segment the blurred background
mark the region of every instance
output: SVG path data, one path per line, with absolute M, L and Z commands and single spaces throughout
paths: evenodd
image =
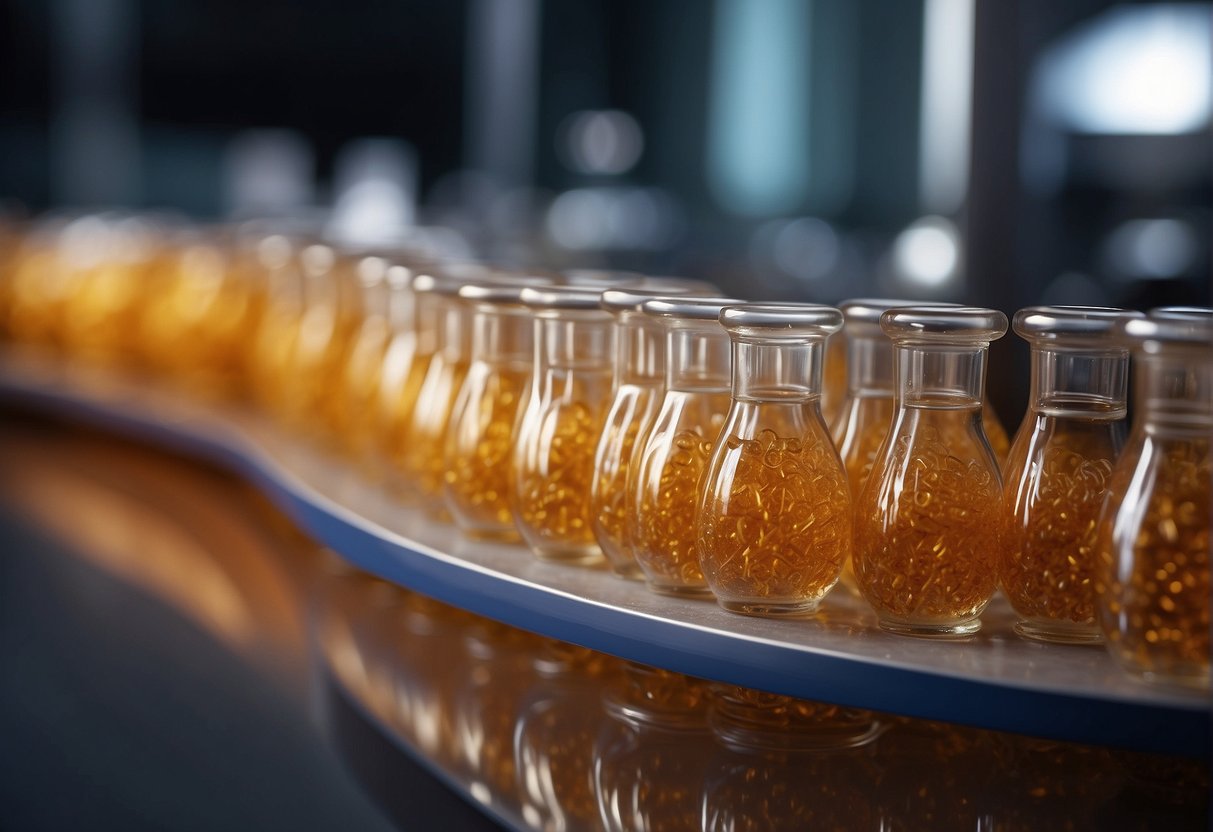
M 178 212 L 200 221 L 271 215 L 302 219 L 352 242 L 386 239 L 413 225 L 441 226 L 445 247 L 512 265 L 603 266 L 708 279 L 743 297 L 835 301 L 865 295 L 961 300 L 1012 310 L 1035 302 L 1138 306 L 1209 302 L 1213 187 L 1213 4 L 1089 0 L 119 0 L 0 0 L 0 198 L 9 216 L 114 207 Z M 993 401 L 1013 425 L 1026 384 L 1026 352 L 1007 338 L 993 356 L 1023 384 L 991 387 Z

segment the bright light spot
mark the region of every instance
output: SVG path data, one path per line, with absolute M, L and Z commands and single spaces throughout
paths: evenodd
M 637 163 L 643 150 L 644 143 L 642 130 L 634 118 L 625 112 L 614 110 L 577 112 L 568 117 L 558 132 L 563 138 L 562 154 L 570 167 L 581 173 L 605 175 L 617 175 L 627 172 Z
M 602 194 L 595 189 L 579 189 L 565 192 L 554 200 L 549 210 L 547 222 L 549 234 L 558 245 L 571 250 L 581 250 L 604 247 L 609 238 L 607 220 L 610 207 Z
M 893 257 L 896 270 L 907 282 L 926 288 L 936 288 L 945 284 L 955 276 L 959 262 L 959 235 L 954 225 L 942 217 L 924 217 L 911 225 L 898 235 L 893 248 Z
M 1188 270 L 1197 256 L 1198 244 L 1195 233 L 1190 225 L 1175 219 L 1141 219 L 1125 222 L 1112 232 L 1105 245 L 1104 256 L 1113 271 L 1131 279 L 1167 279 L 1181 276 Z
M 415 155 L 410 145 L 400 140 L 380 138 L 366 138 L 353 141 L 343 147 L 337 158 L 334 180 L 335 201 L 330 231 L 339 241 L 354 243 L 370 243 L 397 238 L 414 221 L 416 169 Z
M 1045 55 L 1039 77 L 1040 89 L 1052 118 L 1075 131 L 1096 134 L 1173 134 L 1197 131 L 1207 124 L 1213 111 L 1213 21 L 1208 4 L 1162 4 L 1114 8 L 1104 13 Z
M 232 215 L 251 215 L 284 213 L 311 204 L 314 198 L 313 178 L 314 162 L 310 144 L 300 132 L 285 130 L 248 130 L 237 135 L 227 147 L 223 164 L 225 204 Z

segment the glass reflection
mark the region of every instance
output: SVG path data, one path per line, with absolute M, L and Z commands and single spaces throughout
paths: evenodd
M 324 658 L 346 693 L 370 712 L 399 745 L 423 752 L 501 819 L 521 827 L 540 830 L 765 830 L 769 829 L 946 830 L 1109 829 L 1200 828 L 1208 812 L 1209 775 L 1199 761 L 1121 752 L 900 717 L 709 682 L 611 657 L 483 619 L 378 581 L 348 575 L 328 616 L 359 619 L 329 624 L 348 638 L 337 653 L 327 640 Z M 386 708 L 376 680 L 386 673 L 396 679 L 397 704 Z

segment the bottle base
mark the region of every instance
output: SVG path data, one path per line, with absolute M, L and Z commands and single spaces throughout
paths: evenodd
M 879 627 L 886 632 L 899 635 L 943 640 L 968 638 L 982 629 L 980 619 L 975 617 L 964 621 L 947 623 L 914 623 L 898 621 L 880 620 Z
M 544 546 L 537 546 L 532 544 L 530 548 L 538 559 L 548 562 L 582 566 L 598 566 L 603 564 L 605 559 L 603 555 L 596 545 L 588 546 L 569 545 L 565 546 L 554 545 Z
M 1097 627 L 1067 626 L 1061 625 L 1056 622 L 1036 622 L 1028 620 L 1020 620 L 1013 627 L 1016 634 L 1026 639 L 1043 642 L 1079 645 L 1098 645 L 1104 642 L 1102 634 Z
M 475 528 L 457 524 L 461 533 L 470 539 L 484 542 L 519 543 L 523 540 L 515 528 Z
M 658 594 L 674 597 L 701 599 L 711 599 L 714 595 L 707 586 L 684 585 L 658 583 L 648 579 L 646 583 L 650 590 Z
M 742 601 L 718 599 L 719 606 L 732 613 L 755 617 L 776 618 L 791 618 L 812 616 L 817 612 L 819 601 L 803 601 L 781 602 L 759 601 Z

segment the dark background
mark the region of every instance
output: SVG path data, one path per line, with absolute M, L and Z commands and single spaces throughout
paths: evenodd
M 835 301 L 863 295 L 961 300 L 1013 310 L 1041 302 L 1148 306 L 1209 302 L 1213 142 L 1209 141 L 1213 59 L 1210 3 L 1111 3 L 1104 0 L 577 0 L 0 0 L 0 194 L 10 215 L 116 207 L 178 211 L 203 221 L 260 213 L 308 214 L 349 234 L 381 233 L 396 220 L 375 201 L 342 203 L 358 182 L 388 180 L 403 220 L 447 226 L 470 252 L 498 261 L 559 266 L 604 265 L 707 278 L 744 297 Z M 1011 337 L 994 348 L 993 367 L 1015 383 L 990 389 L 1005 422 L 1015 424 L 1026 393 L 1026 348 Z M 284 192 L 240 191 L 266 158 L 297 161 Z M 242 167 L 233 158 L 251 141 L 262 153 Z M 926 72 L 935 57 L 944 61 L 942 76 Z M 945 179 L 954 185 L 942 198 L 932 187 Z M 638 132 L 643 149 L 627 152 Z

